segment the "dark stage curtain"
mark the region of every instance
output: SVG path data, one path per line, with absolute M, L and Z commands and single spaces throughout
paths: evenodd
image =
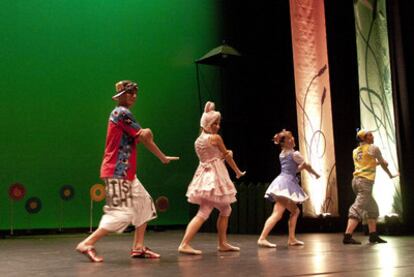
M 413 72 L 414 68 L 413 51 L 413 46 L 414 22 L 412 14 L 409 13 L 408 1 L 387 1 L 389 18 L 389 26 L 388 26 L 390 37 L 389 41 L 390 45 L 390 50 L 392 79 L 394 95 L 396 126 L 397 124 L 397 142 L 400 167 L 401 181 L 401 188 L 403 200 L 404 215 L 403 213 L 404 222 L 408 230 L 413 230 L 414 222 L 414 216 L 413 212 L 414 208 L 414 190 L 413 185 L 414 175 L 413 160 L 414 156 L 412 143 L 414 138 L 413 131 L 413 101 L 412 90 L 414 86 L 414 79 Z

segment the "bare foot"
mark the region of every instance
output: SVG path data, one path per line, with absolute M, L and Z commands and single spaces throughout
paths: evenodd
M 203 251 L 194 249 L 189 245 L 180 245 L 178 248 L 178 252 L 180 253 L 192 255 L 201 255 Z
M 268 248 L 276 248 L 277 246 L 278 245 L 269 242 L 268 240 L 264 239 L 259 239 L 257 242 L 258 246 Z
M 240 251 L 240 248 L 232 245 L 226 242 L 227 243 L 224 243 L 218 246 L 218 251 L 224 252 L 237 251 L 235 252 Z
M 288 240 L 288 245 L 291 246 L 303 246 L 304 244 L 305 243 L 301 241 L 296 239 L 292 239 L 294 240 Z

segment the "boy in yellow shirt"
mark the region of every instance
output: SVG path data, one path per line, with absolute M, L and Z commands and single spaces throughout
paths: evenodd
M 353 158 L 355 169 L 353 174 L 352 187 L 356 197 L 355 201 L 349 209 L 347 228 L 344 235 L 343 242 L 345 244 L 361 244 L 361 242 L 357 241 L 352 238 L 352 234 L 365 213 L 367 213 L 369 234 L 369 243 L 386 243 L 386 241 L 379 237 L 376 230 L 377 219 L 379 215 L 378 205 L 372 195 L 372 191 L 375 179 L 376 170 L 376 166 L 380 165 L 390 178 L 398 177 L 398 174 L 392 175 L 388 168 L 388 164 L 383 158 L 380 149 L 374 144 L 374 137 L 371 131 L 359 130 L 357 133 L 357 139 L 359 142 L 359 146 L 353 150 Z

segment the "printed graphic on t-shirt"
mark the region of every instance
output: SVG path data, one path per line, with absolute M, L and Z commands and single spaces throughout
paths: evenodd
M 355 156 L 355 160 L 357 161 L 361 161 L 363 157 L 363 153 L 362 149 L 358 149 L 358 150 Z
M 141 127 L 136 121 L 131 112 L 126 107 L 118 106 L 111 113 L 109 117 L 106 141 L 104 155 L 100 175 L 101 178 L 119 178 L 133 180 L 136 173 L 136 145 L 138 141 L 138 137 Z
M 136 120 L 130 111 L 125 108 L 121 107 L 116 107 L 118 108 L 114 109 L 110 116 L 110 121 L 114 122 L 116 124 L 120 123 L 118 122 L 123 122 L 124 124 L 129 125 L 133 128 L 137 130 L 141 129 L 141 127 L 136 121 Z
M 115 177 L 119 177 L 123 178 L 127 176 L 127 171 L 129 168 L 129 159 L 131 155 L 131 146 L 134 142 L 134 139 L 124 134 L 122 137 L 120 147 L 119 145 L 118 157 L 115 169 L 114 176 Z

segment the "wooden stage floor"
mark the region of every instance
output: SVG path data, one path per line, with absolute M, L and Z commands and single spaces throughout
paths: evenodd
M 148 231 L 146 235 L 146 244 L 163 256 L 158 260 L 130 259 L 129 252 L 133 234 L 110 235 L 97 244 L 98 253 L 106 260 L 101 264 L 90 263 L 84 256 L 74 251 L 76 244 L 88 234 L 70 234 L 35 236 L 24 236 L 0 239 L 0 276 L 142 276 L 189 276 L 193 277 L 208 276 L 225 276 L 229 277 L 244 276 L 414 276 L 414 237 L 408 236 L 382 237 L 388 240 L 387 244 L 372 245 L 367 243 L 367 237 L 357 233 L 354 237 L 363 241 L 363 245 L 342 245 L 342 234 L 330 233 L 298 234 L 298 238 L 306 242 L 304 247 L 290 247 L 286 246 L 287 236 L 279 235 L 270 235 L 270 240 L 278 244 L 277 249 L 265 249 L 256 247 L 257 235 L 229 235 L 230 242 L 241 247 L 241 252 L 221 253 L 216 251 L 216 233 L 198 233 L 192 245 L 204 251 L 203 256 L 190 256 L 177 253 L 177 247 L 182 237 L 182 230 L 160 232 Z

